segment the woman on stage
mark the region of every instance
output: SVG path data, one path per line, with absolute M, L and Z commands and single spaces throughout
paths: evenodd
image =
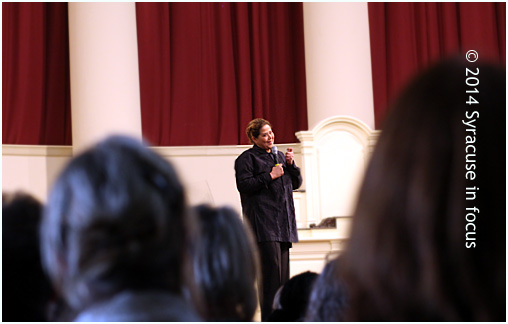
M 262 319 L 264 322 L 272 310 L 272 303 L 276 292 L 289 278 L 289 250 L 294 242 L 298 242 L 298 237 L 292 191 L 300 187 L 302 180 L 300 169 L 294 164 L 294 154 L 290 147 L 285 154 L 278 152 L 274 144 L 275 136 L 268 121 L 259 118 L 251 121 L 247 126 L 246 133 L 253 146 L 241 154 L 235 161 L 236 182 L 237 188 L 240 193 L 243 213 L 250 223 L 257 240 L 261 262 L 262 274 L 262 284 L 258 285 Z

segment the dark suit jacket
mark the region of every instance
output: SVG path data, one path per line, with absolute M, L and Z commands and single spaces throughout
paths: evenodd
M 249 220 L 258 241 L 298 242 L 298 237 L 292 191 L 300 187 L 302 180 L 299 168 L 295 164 L 287 165 L 283 152 L 278 152 L 278 163 L 283 163 L 284 175 L 276 179 L 271 179 L 270 173 L 275 164 L 273 155 L 255 145 L 241 154 L 235 161 L 236 182 L 237 188 L 240 193 L 243 212 L 244 216 Z

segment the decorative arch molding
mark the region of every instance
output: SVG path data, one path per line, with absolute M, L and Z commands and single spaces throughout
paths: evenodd
M 374 130 L 362 121 L 352 116 L 339 115 L 331 117 L 325 119 L 318 124 L 310 131 L 302 131 L 295 133 L 295 134 L 302 144 L 305 142 L 314 142 L 319 140 L 328 134 L 339 131 L 344 131 L 349 133 L 367 146 L 371 150 L 376 142 L 380 132 L 379 130 Z
M 324 119 L 310 131 L 300 131 L 295 134 L 301 143 L 302 165 L 302 171 L 304 178 L 305 197 L 304 197 L 306 209 L 301 221 L 307 226 L 313 223 L 318 223 L 325 217 L 350 217 L 356 200 L 356 195 L 369 159 L 380 132 L 372 129 L 362 121 L 354 117 L 340 115 Z

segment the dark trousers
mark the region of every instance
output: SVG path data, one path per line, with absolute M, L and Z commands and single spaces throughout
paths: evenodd
M 283 242 L 258 242 L 258 246 L 261 263 L 262 279 L 262 284 L 258 286 L 262 321 L 265 321 L 272 311 L 272 306 L 274 297 L 277 291 L 283 284 L 289 280 L 289 248 L 291 247 L 291 243 Z

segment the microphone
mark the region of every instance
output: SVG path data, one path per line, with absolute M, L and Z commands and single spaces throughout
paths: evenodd
M 271 149 L 271 153 L 274 154 L 274 155 L 276 166 L 279 164 L 278 159 L 278 150 L 276 146 L 274 144 Z

